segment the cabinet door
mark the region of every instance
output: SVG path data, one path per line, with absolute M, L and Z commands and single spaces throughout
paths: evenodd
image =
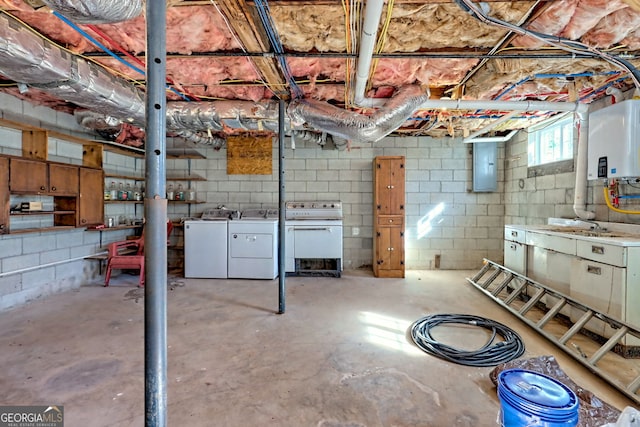
M 570 296 L 577 301 L 619 320 L 626 321 L 625 310 L 626 269 L 575 257 L 571 262 L 571 273 Z M 587 322 L 586 329 L 608 338 L 615 332 L 610 327 L 599 320 L 595 319 Z M 575 322 L 583 313 L 578 310 L 573 310 L 571 317 Z
M 79 185 L 78 166 L 67 165 L 49 164 L 49 193 L 57 195 L 77 195 L 79 190 Z
M 47 167 L 47 163 L 38 161 L 19 159 L 11 159 L 10 164 L 10 188 L 11 192 L 38 193 L 46 193 L 48 190 Z
M 376 236 L 376 268 L 384 278 L 384 271 L 404 270 L 404 243 L 402 227 L 379 227 Z
M 0 158 L 0 234 L 5 234 L 9 232 L 9 219 L 10 203 L 9 180 L 9 159 L 5 158 Z
M 80 190 L 79 199 L 79 226 L 87 226 L 103 223 L 104 211 L 103 199 L 104 191 L 103 185 L 104 185 L 103 171 L 98 169 L 80 168 L 80 181 L 79 186 Z
M 381 215 L 400 215 L 404 214 L 404 191 L 405 183 L 404 162 L 404 158 L 375 158 L 375 192 L 377 213 Z
M 521 243 L 513 241 L 505 240 L 504 243 L 504 266 L 520 274 L 526 275 L 527 246 Z

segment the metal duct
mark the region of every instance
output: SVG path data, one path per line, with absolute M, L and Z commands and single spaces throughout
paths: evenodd
M 85 24 L 98 24 L 113 23 L 125 21 L 135 18 L 142 12 L 142 0 L 41 0 L 53 10 L 58 12 L 76 23 Z
M 258 104 L 248 101 L 216 101 L 208 103 L 176 102 L 167 103 L 167 129 L 183 129 L 205 131 L 223 131 L 225 126 L 247 130 L 257 130 L 272 129 L 277 126 L 278 110 L 277 103 L 271 101 Z
M 226 139 L 214 136 L 203 135 L 187 130 L 179 130 L 172 133 L 177 136 L 181 137 L 189 141 L 199 144 L 207 145 L 211 146 L 216 149 L 219 149 L 226 146 Z
M 354 140 L 373 143 L 383 138 L 401 126 L 411 115 L 414 111 L 429 99 L 429 95 L 424 92 L 419 86 L 407 86 L 402 88 L 382 107 L 371 116 L 367 116 L 350 111 L 341 109 L 325 102 L 315 100 L 301 99 L 293 100 L 290 104 L 288 112 L 292 120 L 296 122 L 305 122 L 314 128 L 348 140 Z
M 145 124 L 145 105 L 143 93 L 127 81 L 111 75 L 100 67 L 81 58 L 71 55 L 26 29 L 17 21 L 10 16 L 0 15 L 0 74 L 15 81 L 28 84 L 52 95 L 71 102 L 95 112 L 144 128 Z M 270 129 L 277 124 L 278 111 L 276 102 L 258 104 L 246 101 L 217 101 L 210 103 L 187 103 L 181 102 L 167 103 L 167 129 L 174 132 L 183 131 L 182 136 L 195 142 L 217 145 L 217 140 L 193 133 L 198 131 L 223 130 L 225 125 L 231 127 L 236 123 L 243 122 L 241 129 Z
M 67 79 L 46 83 L 31 83 L 30 85 L 57 97 L 84 107 L 115 117 L 139 127 L 145 127 L 145 107 L 143 94 L 130 84 L 109 74 L 98 66 L 76 57 L 70 57 L 68 62 L 69 68 L 69 74 Z
M 110 116 L 117 117 L 139 126 L 144 126 L 144 98 L 140 91 L 124 80 L 116 78 L 94 64 L 72 55 L 27 30 L 13 18 L 5 15 L 0 15 L 0 73 L 6 77 L 38 88 L 48 93 L 81 106 Z

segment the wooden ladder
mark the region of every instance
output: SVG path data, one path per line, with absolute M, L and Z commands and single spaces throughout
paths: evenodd
M 483 268 L 471 278 L 466 278 L 470 283 L 547 338 L 590 370 L 608 382 L 637 403 L 640 403 L 640 364 L 637 359 L 626 359 L 612 351 L 616 346 L 624 348 L 628 345 L 638 348 L 640 344 L 640 329 L 634 326 L 613 318 L 548 287 L 485 258 Z M 609 338 L 603 338 L 584 329 L 590 323 L 608 329 Z

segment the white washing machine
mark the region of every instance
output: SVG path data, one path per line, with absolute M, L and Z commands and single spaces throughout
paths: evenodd
M 275 279 L 278 275 L 278 210 L 252 210 L 242 212 L 240 220 L 229 221 L 228 226 L 228 278 L 260 279 Z
M 224 209 L 209 209 L 202 213 L 201 218 L 184 221 L 184 270 L 185 278 L 221 278 L 225 279 L 228 277 L 227 254 L 228 243 L 227 243 L 229 219 L 237 216 L 240 212 Z

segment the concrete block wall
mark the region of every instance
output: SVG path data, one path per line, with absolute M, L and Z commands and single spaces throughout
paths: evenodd
M 95 261 L 85 261 L 84 257 L 99 252 L 106 242 L 125 239 L 127 232 L 89 232 L 80 228 L 71 230 L 0 235 L 0 310 L 21 305 L 29 301 L 74 288 L 99 280 L 99 264 Z M 2 105 L 1 117 L 37 126 L 60 129 L 78 136 L 82 135 L 73 117 L 42 107 L 33 107 L 8 95 L 0 94 Z M 82 145 L 76 144 L 50 137 L 48 147 L 48 160 L 80 165 L 82 164 Z M 0 154 L 21 156 L 21 131 L 9 128 L 0 128 Z M 106 164 L 112 163 L 128 165 L 129 158 L 121 159 L 106 154 Z M 12 196 L 11 202 L 15 204 L 24 199 L 35 200 L 26 196 L 18 197 Z M 46 222 L 52 220 L 44 218 L 40 225 L 47 226 Z M 46 203 L 53 203 L 44 196 L 40 198 Z M 21 218 L 12 218 L 13 223 Z
M 533 225 L 546 224 L 549 217 L 566 218 L 577 218 L 573 208 L 575 191 L 575 172 L 550 174 L 528 178 L 527 151 L 527 134 L 521 131 L 506 145 L 504 194 L 505 224 L 518 224 Z M 634 215 L 612 211 L 607 207 L 603 192 L 603 182 L 599 180 L 588 181 L 587 188 L 587 210 L 595 213 L 595 220 L 600 221 L 636 224 L 640 224 L 640 215 Z M 640 199 L 631 199 L 622 202 L 620 207 L 627 210 L 640 211 Z M 619 187 L 622 194 L 631 195 L 640 195 L 640 186 L 635 186 L 624 184 Z M 604 99 L 590 105 L 589 111 L 592 112 L 605 107 L 611 101 Z M 624 96 L 628 98 L 632 95 L 628 93 Z M 575 145 L 577 152 L 577 134 Z
M 498 191 L 494 193 L 474 193 L 471 188 L 472 172 L 471 146 L 462 143 L 460 139 L 442 138 L 387 137 L 373 145 L 352 146 L 350 150 L 340 151 L 322 148 L 311 142 L 296 142 L 296 149 L 290 149 L 290 142 L 286 140 L 285 162 L 286 200 L 342 200 L 344 213 L 344 269 L 367 268 L 372 264 L 373 224 L 373 158 L 382 155 L 401 155 L 406 157 L 406 264 L 408 269 L 436 269 L 436 254 L 440 258 L 439 269 L 474 269 L 480 266 L 484 257 L 502 260 L 502 233 L 504 209 L 502 193 L 504 173 L 499 167 Z M 198 215 L 203 209 L 223 205 L 231 209 L 278 207 L 278 164 L 277 146 L 274 141 L 272 175 L 226 175 L 226 150 L 204 150 L 207 159 L 190 161 L 191 172 L 207 178 L 207 182 L 191 182 L 192 187 L 206 204 L 192 206 L 191 215 Z M 168 160 L 167 170 L 179 171 L 186 167 L 185 160 Z M 184 206 L 169 206 L 170 217 L 185 215 Z M 498 165 L 503 164 L 504 146 L 500 144 Z M 425 235 L 424 228 L 431 228 Z

